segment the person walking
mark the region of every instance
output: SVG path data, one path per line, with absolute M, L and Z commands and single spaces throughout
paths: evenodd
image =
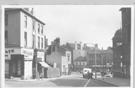
M 101 71 L 102 78 L 104 81 L 105 72 L 103 71 Z
M 93 73 L 91 71 L 90 76 L 90 78 L 93 79 Z

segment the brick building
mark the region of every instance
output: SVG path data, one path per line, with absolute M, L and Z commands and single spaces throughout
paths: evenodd
M 60 69 L 61 75 L 66 72 L 67 75 L 70 70 L 71 72 L 71 57 L 72 55 L 70 50 L 60 45 L 60 39 L 58 38 L 56 38 L 52 43 L 50 46 L 50 47 L 49 51 L 50 49 L 50 54 L 46 56 L 46 61 L 47 63 L 52 65 L 54 68 L 54 63 L 56 66 L 55 67 L 59 68 Z
M 74 70 L 80 72 L 84 69 L 82 68 L 85 68 L 87 65 L 87 58 L 85 57 L 79 56 L 81 57 L 79 57 L 75 60 L 74 61 Z
M 114 64 L 113 68 L 114 72 L 114 76 L 121 77 L 128 77 L 129 79 L 130 75 L 130 65 L 131 67 L 130 63 L 131 59 L 130 53 L 131 55 L 130 49 L 131 51 L 131 8 L 127 8 L 127 7 L 125 8 L 121 8 L 120 10 L 122 14 L 122 29 L 117 30 L 113 38 L 113 46 L 114 60 Z
M 123 47 L 122 52 L 123 50 L 122 54 L 123 58 L 123 68 L 124 74 L 127 76 L 125 77 L 130 77 L 130 65 L 131 67 L 130 63 L 131 59 L 131 55 L 129 54 L 131 54 L 130 49 L 131 51 L 131 8 L 124 7 L 126 8 L 121 8 L 120 10 L 122 14 L 122 35 L 123 39 L 122 37 L 123 45 Z

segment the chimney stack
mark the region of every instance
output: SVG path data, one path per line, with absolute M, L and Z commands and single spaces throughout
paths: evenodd
M 76 41 L 75 43 L 75 50 L 79 49 L 78 48 L 78 45 Z
M 82 42 L 80 42 L 80 50 L 82 50 Z
M 95 47 L 98 48 L 98 44 L 95 44 Z
M 34 9 L 32 7 L 31 14 L 34 15 Z

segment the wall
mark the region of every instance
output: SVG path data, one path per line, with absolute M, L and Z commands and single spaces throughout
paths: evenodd
M 35 19 L 35 30 L 33 30 L 33 18 L 25 14 L 26 13 L 21 12 L 20 15 L 21 13 L 21 46 L 24 47 L 24 33 L 26 30 L 27 34 L 27 38 L 28 36 L 27 43 L 27 47 L 28 47 L 32 48 L 33 44 L 33 36 L 31 35 L 35 35 L 36 39 L 35 40 L 36 45 L 35 43 L 36 48 L 40 49 L 44 49 L 44 44 L 45 46 L 44 41 L 44 30 L 45 32 L 44 28 L 44 24 L 43 27 L 43 35 L 41 35 L 41 23 L 36 21 Z M 24 19 L 25 21 L 24 16 L 26 15 L 27 17 L 27 27 L 24 26 Z M 40 38 L 40 48 L 38 48 L 38 35 Z M 40 25 L 40 35 L 38 32 L 38 22 Z M 41 48 L 41 38 L 43 38 L 43 48 Z
M 68 64 L 71 64 L 71 60 L 72 54 L 71 56 L 71 51 L 66 51 L 66 57 L 68 58 L 68 62 L 67 60 Z
M 61 63 L 61 57 L 62 59 L 61 54 L 57 53 L 58 52 L 55 52 L 51 53 L 51 55 L 47 55 L 47 60 L 46 58 L 47 62 L 52 63 L 57 63 L 57 65 Z
M 24 78 L 27 79 L 28 79 L 32 77 L 32 61 L 25 61 L 24 64 Z
M 62 60 L 61 67 L 61 72 L 63 73 L 64 72 L 68 72 L 68 61 L 67 57 L 63 56 L 62 55 L 61 62 Z
M 8 24 L 5 28 L 5 30 L 8 30 L 8 45 L 9 43 L 12 47 L 12 45 L 19 46 L 20 46 L 20 29 L 19 31 L 20 27 L 20 15 L 19 11 L 10 11 L 6 12 L 8 15 Z
M 24 47 L 24 32 L 27 32 L 27 47 L 30 47 L 31 49 L 32 45 L 32 39 L 33 41 L 32 36 L 32 21 L 31 17 L 30 17 L 21 11 L 20 14 L 21 18 L 20 16 L 21 21 L 20 19 L 21 27 L 20 28 L 21 32 L 20 30 L 21 36 L 21 41 L 20 39 L 21 45 L 21 47 Z M 25 19 L 25 14 L 27 17 L 27 27 L 25 27 L 25 21 L 24 23 Z
M 73 61 L 79 57 L 79 56 L 83 56 L 82 57 L 86 56 L 86 52 L 83 50 L 73 50 Z

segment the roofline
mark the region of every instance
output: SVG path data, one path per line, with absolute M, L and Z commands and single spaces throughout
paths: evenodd
M 118 11 L 122 11 L 122 9 L 129 9 L 131 7 L 123 7 Z
M 43 25 L 47 25 L 46 24 L 31 14 L 25 10 L 21 8 L 17 8 L 13 9 L 9 9 L 5 11 L 9 11 L 13 10 L 11 11 L 15 10 L 19 10 L 23 12 L 31 17 L 37 21 L 43 24 Z

